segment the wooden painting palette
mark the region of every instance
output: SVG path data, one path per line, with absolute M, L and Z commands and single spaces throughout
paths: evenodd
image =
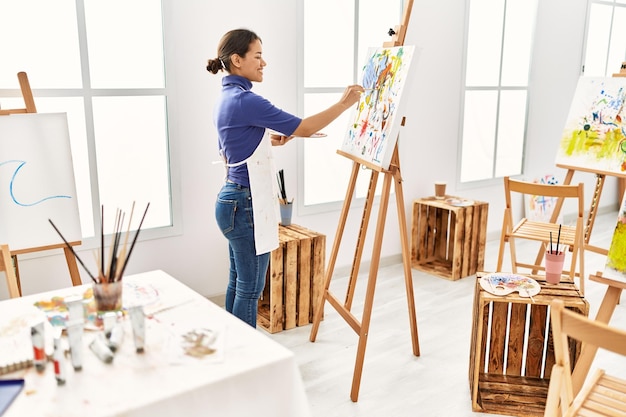
M 540 285 L 534 279 L 521 275 L 510 273 L 491 273 L 481 277 L 480 282 L 481 287 L 486 291 L 492 294 L 500 296 L 505 296 L 515 291 L 519 292 L 520 297 L 532 297 L 540 292 Z

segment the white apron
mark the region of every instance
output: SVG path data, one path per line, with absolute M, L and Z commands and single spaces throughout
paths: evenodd
M 278 227 L 280 216 L 280 211 L 277 197 L 278 193 L 276 181 L 276 173 L 269 134 L 267 130 L 259 145 L 250 157 L 243 161 L 232 164 L 224 164 L 228 167 L 233 167 L 246 163 L 248 169 L 253 209 L 254 231 L 256 254 L 259 255 L 270 252 L 279 246 Z

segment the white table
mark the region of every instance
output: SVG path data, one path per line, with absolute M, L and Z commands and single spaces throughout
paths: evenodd
M 67 384 L 58 386 L 55 379 L 52 363 L 48 363 L 44 374 L 37 373 L 33 367 L 0 377 L 1 378 L 25 378 L 25 387 L 3 417 L 38 416 L 42 417 L 103 416 L 147 417 L 170 416 L 218 416 L 222 417 L 259 416 L 283 417 L 311 416 L 299 371 L 293 353 L 244 323 L 162 271 L 154 271 L 125 277 L 125 281 L 139 285 L 147 285 L 158 293 L 158 301 L 147 307 L 145 312 L 152 314 L 146 321 L 146 348 L 143 354 L 136 354 L 129 321 L 125 320 L 125 338 L 112 364 L 103 364 L 87 347 L 97 332 L 86 332 L 83 341 L 84 370 L 74 372 L 69 357 L 66 364 Z M 200 360 L 177 354 L 179 336 L 186 330 L 198 327 L 208 328 L 218 331 L 217 352 Z M 14 321 L 36 301 L 56 295 L 82 294 L 88 285 L 0 302 L 0 315 L 3 323 Z

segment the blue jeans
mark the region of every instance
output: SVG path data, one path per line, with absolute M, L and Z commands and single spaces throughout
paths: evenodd
M 226 310 L 244 321 L 253 327 L 256 327 L 258 300 L 263 291 L 269 262 L 270 252 L 256 256 L 252 202 L 250 189 L 227 181 L 218 194 L 215 209 L 215 214 L 218 226 L 229 242 L 230 269 L 228 286 L 226 293 Z

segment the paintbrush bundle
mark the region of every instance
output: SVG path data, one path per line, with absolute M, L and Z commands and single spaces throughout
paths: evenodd
M 285 186 L 284 177 L 284 173 L 283 169 L 280 169 L 277 174 L 277 177 L 279 189 L 279 199 L 282 204 L 286 204 L 288 203 Z
M 98 269 L 97 277 L 89 270 L 64 237 L 59 230 L 49 218 L 49 221 L 66 245 L 72 252 L 80 264 L 88 274 L 94 283 L 111 283 L 121 280 L 131 254 L 135 245 L 149 207 L 150 203 L 148 203 L 129 247 L 129 239 L 131 232 L 131 226 L 135 204 L 133 203 L 126 230 L 124 234 L 125 213 L 119 209 L 116 210 L 114 222 L 113 232 L 110 237 L 110 241 L 108 253 L 105 248 L 104 219 L 104 206 L 102 210 L 100 237 L 100 249 L 96 254 Z

